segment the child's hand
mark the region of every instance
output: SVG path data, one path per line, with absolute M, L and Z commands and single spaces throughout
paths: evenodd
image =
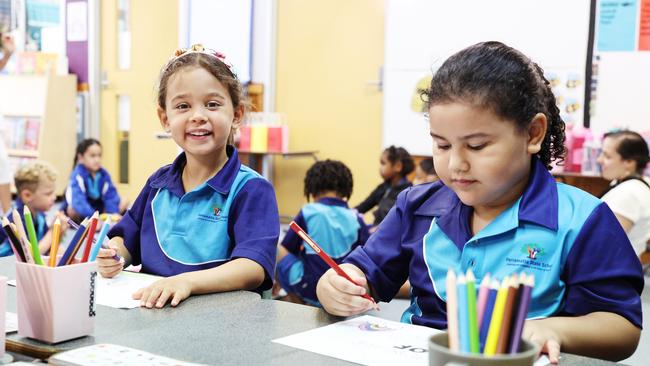
M 356 285 L 339 275 L 332 269 L 325 272 L 318 282 L 316 291 L 318 299 L 325 310 L 331 314 L 341 316 L 349 316 L 358 314 L 376 307 L 373 302 L 360 296 L 366 293 L 367 281 L 362 271 L 356 266 L 349 264 L 344 264 L 340 266 L 359 286 Z
M 122 258 L 118 261 L 113 258 L 117 253 L 117 247 L 111 240 L 108 244 L 109 249 L 100 248 L 96 260 L 97 260 L 98 270 L 101 275 L 106 278 L 111 278 L 115 276 L 121 272 L 124 266 L 124 258 Z
M 61 231 L 62 233 L 71 227 L 70 226 L 68 222 L 69 218 L 69 217 L 65 215 L 63 211 L 58 211 L 54 219 L 55 221 L 57 217 L 60 221 L 61 225 Z
M 159 280 L 147 287 L 140 289 L 133 294 L 133 299 L 141 299 L 141 306 L 149 308 L 155 307 L 160 308 L 164 307 L 169 300 L 172 307 L 177 306 L 180 302 L 188 297 L 191 293 L 191 288 L 189 282 L 184 279 L 182 275 L 178 275 Z
M 524 326 L 522 338 L 527 339 L 527 340 L 540 346 L 540 352 L 548 354 L 549 359 L 552 364 L 557 364 L 559 361 L 561 342 L 559 335 L 552 329 L 544 325 L 544 319 L 537 320 L 527 320 Z

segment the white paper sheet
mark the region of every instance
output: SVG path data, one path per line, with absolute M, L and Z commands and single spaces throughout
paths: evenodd
M 390 321 L 372 316 L 365 315 L 359 317 L 275 340 L 273 342 L 340 359 L 365 365 L 394 365 L 398 364 L 419 365 L 428 365 L 428 341 L 431 336 L 441 331 L 426 327 Z
M 162 277 L 145 274 L 122 271 L 119 275 L 111 279 L 109 279 L 98 276 L 96 295 L 96 304 L 117 308 L 123 308 L 128 309 L 140 307 L 140 300 L 136 300 L 132 299 L 132 294 L 141 288 L 149 286 L 152 283 L 162 278 Z
M 49 360 L 49 364 L 60 365 L 83 365 L 106 366 L 168 366 L 172 365 L 177 366 L 199 366 L 199 364 L 185 362 L 157 355 L 131 348 L 112 344 L 96 344 L 91 346 L 83 347 L 68 351 L 59 353 L 53 356 Z
M 5 317 L 5 332 L 7 333 L 16 332 L 18 329 L 18 323 L 17 314 L 12 312 L 6 312 Z

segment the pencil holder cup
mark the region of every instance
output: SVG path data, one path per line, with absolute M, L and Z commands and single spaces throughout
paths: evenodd
M 6 286 L 7 278 L 3 276 L 0 276 L 0 314 L 5 314 L 7 298 L 6 293 Z M 5 332 L 0 332 L 0 360 L 5 353 L 5 336 L 6 338 Z M 0 329 L 5 329 L 5 317 L 0 315 Z
M 487 356 L 480 354 L 476 354 L 453 352 L 448 348 L 448 333 L 440 333 L 431 337 L 429 343 L 429 366 L 436 366 L 453 365 L 458 366 L 462 365 L 483 366 L 529 366 L 534 364 L 538 351 L 538 347 L 528 341 L 522 340 L 520 347 L 520 352 L 513 354 L 500 354 L 492 356 Z
M 92 334 L 94 330 L 95 316 L 95 285 L 97 277 L 97 271 L 96 262 L 79 263 L 58 267 L 53 267 L 17 262 L 16 267 L 18 331 L 19 336 L 27 337 L 49 343 L 56 343 Z

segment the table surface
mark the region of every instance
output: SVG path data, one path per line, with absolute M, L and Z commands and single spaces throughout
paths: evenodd
M 273 300 L 265 300 L 255 293 L 243 291 L 193 296 L 182 302 L 177 308 L 149 309 L 140 308 L 125 310 L 98 305 L 96 309 L 95 330 L 93 335 L 53 345 L 22 337 L 15 333 L 7 334 L 7 350 L 39 358 L 46 358 L 53 353 L 97 343 L 113 343 L 185 361 L 209 364 L 262 364 L 347 365 L 351 363 L 271 342 L 274 339 L 327 325 L 344 319 L 330 315 L 318 308 Z M 610 365 L 610 362 L 563 353 L 561 365 Z M 14 257 L 0 258 L 0 274 L 11 279 L 15 278 Z M 16 311 L 16 288 L 9 286 L 7 290 L 7 311 Z

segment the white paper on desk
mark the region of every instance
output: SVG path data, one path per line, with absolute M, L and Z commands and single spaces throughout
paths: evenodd
M 117 276 L 110 279 L 98 276 L 96 295 L 96 304 L 117 308 L 123 308 L 128 309 L 140 307 L 140 300 L 134 300 L 131 295 L 141 288 L 149 286 L 152 283 L 162 278 L 162 277 L 152 275 L 123 271 Z
M 431 336 L 442 331 L 426 327 L 396 322 L 367 315 L 329 325 L 275 340 L 273 342 L 340 359 L 365 365 L 394 365 L 398 364 L 419 365 L 428 365 L 428 341 Z
M 18 323 L 17 314 L 12 312 L 6 312 L 5 317 L 5 333 L 9 333 L 18 331 Z

